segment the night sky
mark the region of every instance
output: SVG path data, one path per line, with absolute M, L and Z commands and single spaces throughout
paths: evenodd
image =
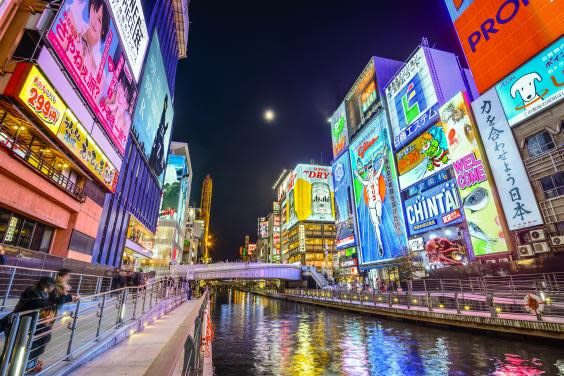
M 173 140 L 188 142 L 194 172 L 191 202 L 199 206 L 201 183 L 208 172 L 213 178 L 211 231 L 216 240 L 211 254 L 214 260 L 236 259 L 245 234 L 256 238 L 257 217 L 267 215 L 275 198 L 272 186 L 283 168 L 292 168 L 298 163 L 314 160 L 329 165 L 332 158 L 330 132 L 327 119 L 337 107 L 372 56 L 380 56 L 404 61 L 416 48 L 422 37 L 427 37 L 431 46 L 463 56 L 443 0 L 349 1 L 264 1 L 192 0 L 190 6 L 191 21 L 188 45 L 188 58 L 180 61 L 176 84 Z M 261 118 L 265 108 L 273 108 L 277 114 L 276 122 L 268 124 Z

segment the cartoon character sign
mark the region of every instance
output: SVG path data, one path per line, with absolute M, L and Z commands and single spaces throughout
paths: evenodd
M 534 57 L 499 83 L 496 88 L 509 124 L 513 126 L 550 106 L 555 104 L 564 98 L 564 55 L 564 37 L 562 37 L 538 55 Z
M 401 189 L 405 189 L 442 170 L 451 165 L 451 160 L 448 148 L 448 141 L 444 132 L 441 124 L 437 124 L 418 137 L 407 146 L 396 154 L 398 169 L 400 175 L 399 179 Z
M 399 200 L 399 191 L 396 181 L 396 176 L 391 149 L 388 126 L 384 115 L 380 114 L 369 124 L 365 128 L 351 144 L 350 148 L 351 168 L 353 172 L 353 181 L 356 212 L 361 248 L 361 264 L 367 265 L 373 263 L 398 257 L 404 254 L 407 249 L 407 241 L 405 235 L 405 228 Z

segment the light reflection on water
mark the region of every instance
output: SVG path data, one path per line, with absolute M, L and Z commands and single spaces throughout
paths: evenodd
M 543 344 L 525 340 L 499 338 L 437 328 L 416 324 L 392 321 L 306 305 L 270 299 L 230 290 L 216 293 L 213 304 L 213 317 L 216 333 L 213 349 L 213 360 L 217 376 L 260 375 L 305 376 L 330 375 L 363 376 L 374 375 L 480 375 L 511 376 L 564 375 L 564 353 L 560 344 Z

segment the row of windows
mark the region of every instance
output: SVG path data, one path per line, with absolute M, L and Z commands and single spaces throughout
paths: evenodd
M 36 251 L 48 253 L 50 248 L 52 238 L 54 233 L 54 229 L 48 226 L 26 217 L 2 208 L 0 208 L 0 243 L 13 246 L 29 249 Z

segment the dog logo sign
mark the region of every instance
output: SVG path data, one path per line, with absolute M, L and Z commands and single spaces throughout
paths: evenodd
M 522 110 L 535 103 L 538 101 L 543 100 L 543 97 L 548 93 L 548 89 L 546 89 L 540 94 L 539 94 L 535 83 L 542 81 L 542 77 L 536 72 L 532 72 L 522 76 L 516 81 L 513 84 L 510 89 L 510 94 L 512 98 L 516 99 L 518 94 L 521 99 L 521 103 L 514 108 L 517 110 Z

